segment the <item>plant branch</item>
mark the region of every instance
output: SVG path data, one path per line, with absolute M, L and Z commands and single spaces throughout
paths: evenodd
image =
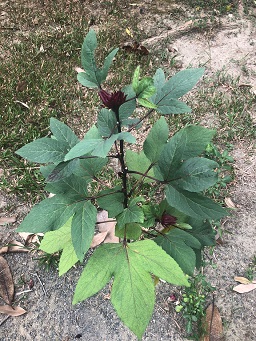
M 165 182 L 153 177 L 146 174 L 149 170 L 150 170 L 149 168 L 146 172 L 146 173 L 144 173 L 136 171 L 127 170 L 127 173 L 136 174 L 137 174 L 142 176 L 143 179 L 145 177 L 153 180 L 159 183 L 165 183 Z M 139 181 L 141 181 L 140 179 Z
M 133 129 L 137 127 L 140 123 L 150 115 L 155 109 L 150 109 L 138 122 L 133 125 L 132 126 L 132 127 L 128 129 L 128 132 L 132 131 Z

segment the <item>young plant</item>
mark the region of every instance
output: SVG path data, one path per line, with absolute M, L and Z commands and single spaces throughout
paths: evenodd
M 200 156 L 210 142 L 215 132 L 200 126 L 186 126 L 171 137 L 164 115 L 185 113 L 192 110 L 178 99 L 191 90 L 203 74 L 204 69 L 189 69 L 181 71 L 167 80 L 162 69 L 158 69 L 153 77 L 140 77 L 140 67 L 135 70 L 132 83 L 121 90 L 109 92 L 102 88 L 102 84 L 106 79 L 111 63 L 118 50 L 114 50 L 106 57 L 102 68 L 98 68 L 95 61 L 95 52 L 97 41 L 95 32 L 91 29 L 85 38 L 82 48 L 82 66 L 85 71 L 78 74 L 78 81 L 84 86 L 97 89 L 102 106 L 98 114 L 97 123 L 90 128 L 81 141 L 68 126 L 53 117 L 50 121 L 51 136 L 38 139 L 22 147 L 16 153 L 30 161 L 43 164 L 41 170 L 46 182 L 45 190 L 55 195 L 45 199 L 35 206 L 22 222 L 18 230 L 35 233 L 41 232 L 46 233 L 39 248 L 48 253 L 62 251 L 59 264 L 59 275 L 65 274 L 77 261 L 83 262 L 93 240 L 98 212 L 105 209 L 108 213 L 108 217 L 115 221 L 115 234 L 119 239 L 119 243 L 105 243 L 98 246 L 88 260 L 76 287 L 73 300 L 74 305 L 99 292 L 112 279 L 111 301 L 119 317 L 140 339 L 144 332 L 152 316 L 155 299 L 154 276 L 176 285 L 189 286 L 187 275 L 192 275 L 196 266 L 200 265 L 201 251 L 204 246 L 214 244 L 214 232 L 211 225 L 212 220 L 218 220 L 226 215 L 226 211 L 216 203 L 201 193 L 216 183 L 218 166 L 216 162 Z M 161 116 L 153 125 L 143 144 L 141 152 L 135 151 L 132 146 L 136 143 L 135 131 L 137 135 L 141 126 L 154 111 Z M 145 113 L 140 115 L 136 112 L 137 105 L 147 108 Z M 148 197 L 149 187 L 157 189 L 149 193 L 162 193 Z M 113 173 L 112 167 L 117 176 L 111 177 Z M 118 170 L 114 161 L 118 161 Z M 114 181 L 109 185 L 110 178 Z

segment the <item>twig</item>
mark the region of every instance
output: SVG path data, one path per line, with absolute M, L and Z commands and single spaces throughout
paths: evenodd
M 26 290 L 16 293 L 16 295 L 21 295 L 25 293 L 31 292 L 34 290 L 29 289 L 27 290 Z
M 0 323 L 0 326 L 2 326 L 2 324 L 3 324 L 9 319 L 11 315 L 6 316 Z
M 45 295 L 46 296 L 47 296 L 46 289 L 45 291 L 44 285 L 41 280 L 38 274 L 37 273 L 36 271 L 35 275 L 37 278 L 42 288 Z

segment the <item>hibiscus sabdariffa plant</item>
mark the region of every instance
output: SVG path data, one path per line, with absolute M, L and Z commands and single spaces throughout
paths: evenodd
M 170 136 L 166 115 L 190 112 L 190 108 L 178 99 L 191 90 L 203 74 L 203 69 L 187 69 L 179 72 L 171 78 L 167 80 L 162 69 L 158 69 L 153 77 L 140 77 L 140 67 L 135 70 L 132 83 L 121 90 L 110 92 L 104 90 L 102 84 L 105 80 L 112 61 L 118 50 L 114 50 L 106 57 L 102 68 L 97 67 L 94 54 L 97 46 L 96 33 L 91 29 L 85 38 L 82 48 L 82 64 L 84 71 L 78 74 L 78 80 L 84 87 L 95 88 L 103 105 L 97 116 L 97 123 L 91 127 L 81 141 L 67 125 L 52 117 L 50 123 L 51 136 L 38 139 L 22 147 L 16 153 L 30 161 L 42 164 L 41 171 L 45 179 L 47 191 L 56 195 L 45 199 L 33 207 L 30 213 L 25 217 L 18 230 L 34 233 L 45 233 L 40 248 L 50 254 L 62 250 L 59 265 L 59 275 L 65 274 L 77 261 L 83 263 L 87 252 L 92 244 L 97 224 L 97 215 L 100 210 L 108 211 L 108 217 L 115 221 L 115 234 L 119 239 L 118 243 L 102 243 L 96 247 L 86 264 L 76 287 L 73 300 L 74 305 L 95 294 L 112 280 L 111 301 L 119 317 L 140 339 L 152 317 L 155 299 L 154 277 L 160 278 L 170 283 L 181 286 L 188 286 L 188 275 L 192 275 L 196 266 L 200 265 L 201 251 L 204 246 L 214 244 L 214 232 L 211 225 L 212 220 L 218 220 L 227 214 L 223 208 L 202 193 L 217 181 L 217 163 L 201 156 L 214 135 L 215 131 L 196 125 L 189 125 Z M 154 123 L 143 144 L 140 152 L 133 151 L 132 145 L 136 143 L 134 133 L 155 110 L 161 117 Z M 113 185 L 109 187 L 109 177 L 108 172 L 114 163 L 113 159 L 118 160 L 118 171 L 114 165 Z M 147 112 L 138 117 L 136 106 L 147 108 Z M 150 196 L 154 189 L 162 194 Z

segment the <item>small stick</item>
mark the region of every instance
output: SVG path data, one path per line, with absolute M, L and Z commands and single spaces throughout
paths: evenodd
M 21 295 L 25 293 L 31 292 L 34 290 L 29 289 L 27 290 L 25 290 L 21 292 L 16 293 L 16 295 Z
M 8 315 L 7 317 L 0 322 L 0 326 L 2 326 L 2 324 L 3 324 L 7 321 L 8 317 L 9 319 L 11 315 Z
M 41 280 L 38 274 L 37 275 L 37 271 L 35 274 L 42 288 L 45 295 L 46 296 L 47 296 L 46 289 L 45 291 L 44 285 Z

